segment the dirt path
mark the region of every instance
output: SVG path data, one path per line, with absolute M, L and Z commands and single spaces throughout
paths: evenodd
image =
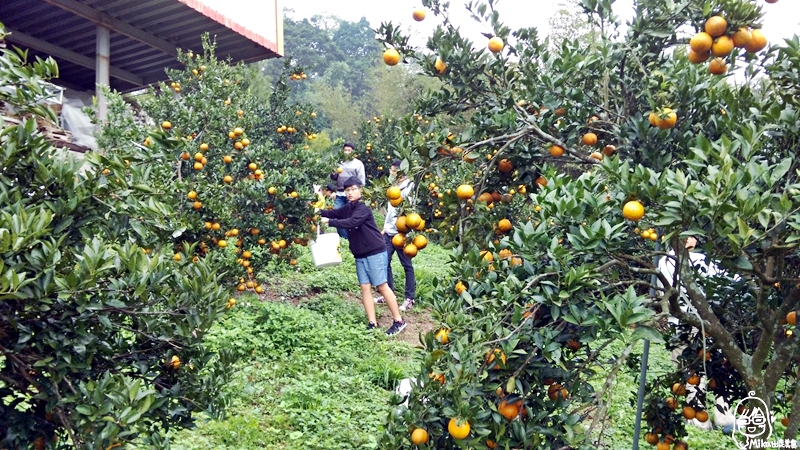
M 389 339 L 399 339 L 413 346 L 420 346 L 420 333 L 424 334 L 436 327 L 436 325 L 432 319 L 430 309 L 416 306 L 410 311 L 402 312 L 402 316 L 407 322 L 407 327 L 397 336 Z M 376 311 L 379 317 L 379 323 L 382 329 L 388 328 L 391 324 L 391 315 L 388 309 L 385 305 L 376 305 Z M 361 306 L 361 297 L 350 293 L 345 293 L 344 298 Z
M 417 306 L 410 311 L 403 312 L 402 316 L 408 323 L 407 327 L 397 336 L 393 337 L 389 339 L 399 339 L 413 346 L 420 346 L 420 334 L 424 334 L 432 330 L 437 326 L 431 317 L 430 309 Z M 310 297 L 306 296 L 295 297 L 282 294 L 279 286 L 262 285 L 264 292 L 258 297 L 263 301 L 268 301 L 289 302 L 296 307 Z M 391 321 L 391 316 L 386 305 L 376 305 L 376 310 L 379 317 L 379 322 L 382 329 L 387 329 Z M 361 304 L 361 297 L 352 293 L 344 292 L 343 298 L 360 306 Z

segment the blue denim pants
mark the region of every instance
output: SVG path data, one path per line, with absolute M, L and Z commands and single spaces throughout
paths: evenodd
M 346 205 L 347 205 L 348 201 L 346 196 L 341 196 L 337 194 L 335 197 L 334 202 L 333 209 L 337 209 L 341 208 Z M 348 239 L 347 229 L 343 228 L 337 228 L 337 232 L 342 238 Z
M 393 254 L 396 253 L 405 272 L 405 291 L 404 298 L 415 299 L 416 282 L 414 270 L 411 258 L 405 255 L 403 251 L 395 248 L 391 241 L 393 236 L 384 233 L 384 239 L 388 257 L 387 260 L 387 275 L 389 287 L 394 291 L 394 285 L 391 264 Z

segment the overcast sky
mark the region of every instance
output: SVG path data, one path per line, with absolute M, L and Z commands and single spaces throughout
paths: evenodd
M 331 14 L 349 21 L 358 21 L 365 16 L 374 29 L 383 21 L 401 25 L 401 29 L 426 37 L 435 26 L 438 19 L 429 13 L 425 21 L 418 23 L 411 18 L 412 10 L 422 6 L 420 0 L 279 0 L 280 6 L 295 10 L 293 18 L 308 18 L 317 14 Z M 502 21 L 513 30 L 521 27 L 534 26 L 542 33 L 548 33 L 548 19 L 556 13 L 559 7 L 560 0 L 496 0 L 496 6 Z M 800 33 L 800 0 L 780 0 L 774 4 L 767 4 L 762 0 L 758 0 L 764 7 L 766 14 L 764 21 L 764 32 L 771 43 Z M 465 0 L 450 0 L 450 9 L 452 21 L 464 30 L 470 30 L 467 35 L 474 40 L 480 39 L 480 32 L 488 32 L 492 30 L 482 28 L 471 18 L 464 8 Z M 624 18 L 632 15 L 632 0 L 617 0 L 614 4 L 615 12 Z M 425 42 L 421 40 L 415 43 L 420 46 Z

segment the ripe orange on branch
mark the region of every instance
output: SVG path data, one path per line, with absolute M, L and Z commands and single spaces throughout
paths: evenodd
M 721 36 L 725 33 L 727 26 L 727 21 L 723 17 L 719 16 L 711 16 L 705 23 L 704 28 L 706 33 L 713 37 L 717 37 Z
M 644 216 L 645 212 L 644 206 L 637 200 L 633 200 L 626 203 L 623 207 L 622 213 L 624 218 L 635 222 L 640 220 Z
M 494 370 L 498 370 L 501 368 L 500 365 L 505 365 L 507 360 L 505 353 L 499 348 L 497 348 L 488 351 L 485 356 L 486 364 L 489 367 L 493 368 Z
M 405 244 L 405 235 L 401 233 L 399 233 L 392 237 L 392 243 L 394 247 L 399 248 L 403 248 Z
M 740 48 L 744 48 L 750 42 L 752 38 L 752 34 L 748 28 L 742 27 L 736 32 L 732 35 L 732 40 L 735 47 Z
M 687 53 L 687 58 L 690 62 L 694 64 L 698 64 L 706 61 L 710 58 L 710 54 L 708 51 L 700 53 L 694 51 L 694 50 L 690 49 Z
M 493 53 L 499 53 L 504 47 L 504 43 L 502 39 L 496 36 L 490 39 L 488 43 L 488 49 Z
M 434 69 L 438 72 L 436 73 L 442 74 L 444 73 L 447 67 L 447 66 L 443 61 L 442 59 L 437 57 L 437 58 L 434 64 Z
M 422 220 L 421 216 L 419 214 L 415 213 L 411 213 L 406 216 L 406 226 L 411 229 L 416 229 L 420 224 Z
M 548 398 L 553 401 L 560 399 L 566 400 L 569 396 L 569 391 L 560 384 L 555 383 L 548 386 Z
M 421 428 L 418 428 L 412 431 L 411 438 L 411 442 L 415 445 L 419 445 L 427 443 L 429 439 L 429 435 L 427 431 Z
M 396 186 L 391 186 L 393 187 L 388 188 L 386 194 L 387 198 L 391 200 L 401 198 L 402 193 L 400 188 Z
M 751 38 L 749 42 L 744 47 L 746 51 L 752 53 L 756 53 L 764 49 L 767 45 L 767 40 L 763 33 L 760 29 L 755 29 L 751 31 Z
M 709 62 L 709 73 L 716 75 L 724 75 L 727 71 L 727 65 L 722 58 L 715 58 Z
M 690 47 L 694 52 L 701 53 L 706 53 L 710 51 L 713 44 L 713 39 L 711 35 L 705 32 L 699 32 L 693 36 L 690 40 Z
M 596 134 L 591 132 L 584 134 L 582 138 L 582 142 L 583 144 L 589 146 L 593 146 L 597 144 L 598 138 Z
M 667 129 L 674 127 L 677 122 L 677 114 L 670 108 L 663 108 L 660 112 L 656 112 L 654 118 L 654 126 L 655 126 L 662 130 Z
M 462 184 L 456 189 L 456 193 L 459 199 L 464 200 L 471 199 L 474 194 L 474 190 L 471 186 L 466 184 Z
M 520 413 L 522 409 L 523 402 L 521 398 L 515 400 L 510 402 L 506 399 L 501 400 L 497 407 L 498 412 L 505 418 L 510 421 L 517 417 Z
M 470 434 L 471 427 L 468 421 L 463 419 L 453 417 L 455 418 L 451 418 L 448 424 L 448 431 L 451 436 L 455 439 L 459 440 L 464 439 Z
M 498 229 L 503 232 L 507 232 L 511 230 L 512 226 L 512 225 L 509 219 L 504 218 L 497 222 Z
M 400 59 L 400 53 L 395 49 L 391 48 L 386 50 L 383 54 L 383 60 L 388 66 L 393 66 L 399 63 Z
M 414 20 L 419 22 L 424 20 L 426 16 L 426 14 L 425 10 L 420 8 L 421 9 L 415 9 L 412 14 L 412 16 Z
M 719 57 L 724 57 L 730 54 L 734 47 L 734 43 L 732 39 L 727 36 L 721 36 L 716 39 L 712 45 L 711 51 L 712 55 Z

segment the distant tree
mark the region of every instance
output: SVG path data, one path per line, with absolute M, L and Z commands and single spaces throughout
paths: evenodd
M 341 85 L 335 86 L 322 82 L 317 82 L 312 85 L 311 94 L 315 100 L 315 104 L 323 121 L 327 121 L 330 125 L 330 138 L 334 139 L 339 138 L 348 139 L 357 128 L 364 116 L 357 104 L 354 101 L 348 90 Z
M 285 16 L 284 23 L 284 37 L 285 43 L 284 56 L 292 58 L 296 63 L 304 68 L 309 78 L 314 79 L 322 76 L 328 68 L 331 62 L 342 61 L 346 59 L 346 55 L 332 38 L 332 34 L 327 30 L 319 26 L 320 21 L 305 19 L 297 21 Z M 283 70 L 283 60 L 271 60 L 264 64 L 264 74 L 273 79 L 277 78 Z M 285 12 L 290 15 L 291 10 Z
M 426 91 L 439 88 L 441 84 L 437 79 L 420 76 L 416 73 L 410 71 L 405 67 L 388 67 L 381 63 L 372 67 L 368 73 L 368 80 L 369 90 L 363 99 L 364 111 L 367 115 L 376 116 L 385 115 L 389 117 L 399 117 L 413 112 L 413 99 L 420 97 Z
M 558 11 L 547 21 L 550 28 L 549 37 L 552 44 L 568 42 L 577 42 L 580 48 L 585 49 L 591 47 L 596 38 L 600 37 L 600 32 L 590 21 L 584 13 L 584 11 L 578 0 L 560 0 Z
M 374 39 L 375 34 L 366 19 L 362 17 L 358 23 L 340 20 L 338 26 L 333 35 L 333 40 L 341 51 L 347 56 L 347 66 L 350 72 L 345 79 L 344 86 L 349 88 L 352 96 L 359 98 L 369 90 L 367 83 L 367 71 L 378 61 L 381 50 L 379 43 Z

